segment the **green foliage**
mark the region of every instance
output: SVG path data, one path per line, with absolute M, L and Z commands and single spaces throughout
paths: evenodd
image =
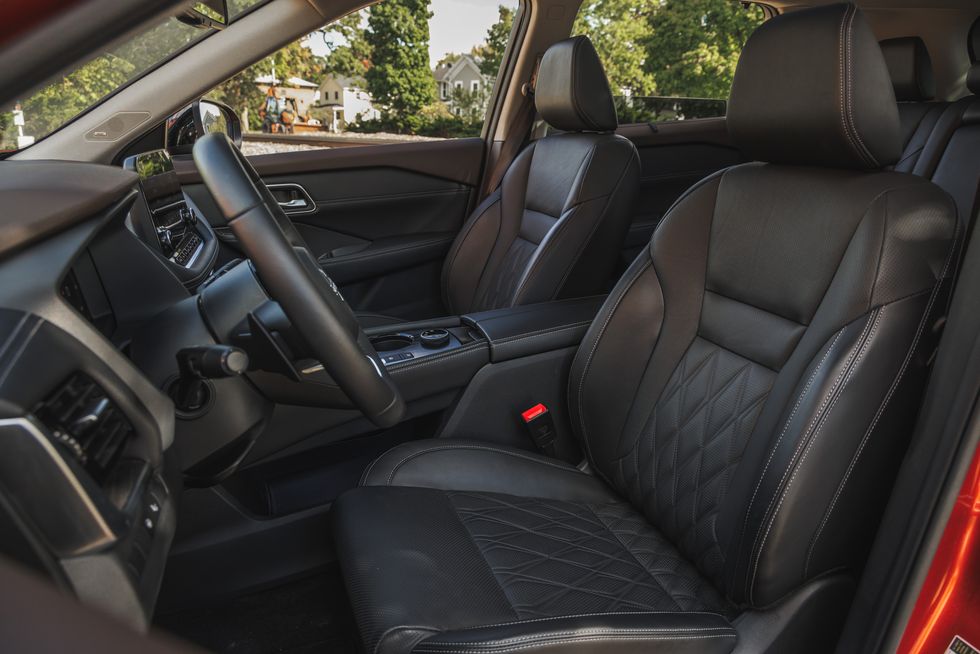
M 371 51 L 371 66 L 365 74 L 368 90 L 382 115 L 381 120 L 399 132 L 417 133 L 422 124 L 421 110 L 436 100 L 435 85 L 428 61 L 430 5 L 429 0 L 385 0 L 370 7 L 366 39 Z
M 756 27 L 766 18 L 763 9 L 756 5 L 745 6 L 731 0 L 663 0 L 649 20 L 651 32 L 646 44 L 646 68 L 656 82 L 656 94 L 664 96 L 678 96 L 725 99 L 729 95 L 737 61 L 745 42 Z
M 111 91 L 124 83 L 135 70 L 135 66 L 129 62 L 111 55 L 104 55 L 97 58 L 54 83 L 37 92 L 22 104 L 25 120 L 24 133 L 32 135 L 43 136 L 56 129 L 90 107 Z
M 59 128 L 130 80 L 164 61 L 199 37 L 203 32 L 172 19 L 168 20 L 134 37 L 113 49 L 83 64 L 21 102 L 25 119 L 24 133 L 40 138 Z
M 506 48 L 508 44 L 513 27 L 513 23 L 516 11 L 506 6 L 498 5 L 498 20 L 488 30 L 485 44 L 474 47 L 472 54 L 480 58 L 480 69 L 483 75 L 490 77 L 496 77 L 499 71 Z
M 366 38 L 364 28 L 365 12 L 356 12 L 341 19 L 318 33 L 331 50 L 324 63 L 324 69 L 336 75 L 355 78 L 363 78 L 371 58 L 371 50 Z M 338 36 L 344 41 L 344 45 L 334 45 L 331 36 Z
M 574 24 L 573 33 L 586 35 L 590 37 L 602 61 L 614 95 L 618 95 L 628 91 L 636 95 L 647 95 L 657 92 L 657 83 L 647 64 L 647 55 L 645 47 L 652 33 L 650 18 L 656 7 L 656 3 L 633 0 L 589 0 L 583 4 Z M 723 2 L 731 3 L 731 0 L 717 0 Z
M 591 0 L 582 7 L 575 24 L 575 33 L 588 35 L 593 41 L 606 69 L 614 94 L 649 95 L 723 99 L 728 97 L 739 54 L 749 35 L 765 19 L 764 11 L 756 5 L 745 6 L 732 0 L 660 0 L 658 4 L 634 0 Z
M 464 122 L 481 125 L 486 113 L 489 100 L 490 87 L 482 84 L 479 89 L 473 90 L 462 88 L 453 88 L 450 96 L 455 116 Z
M 481 135 L 483 119 L 482 113 L 477 120 L 469 120 L 451 114 L 442 102 L 436 101 L 422 109 L 419 115 L 419 126 L 413 134 L 421 136 L 440 138 L 463 138 Z M 397 126 L 383 118 L 376 120 L 364 120 L 347 126 L 347 131 L 365 133 L 393 133 L 398 131 Z

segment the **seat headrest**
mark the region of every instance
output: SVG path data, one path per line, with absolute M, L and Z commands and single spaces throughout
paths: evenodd
M 891 79 L 897 101 L 929 101 L 935 98 L 936 90 L 931 59 L 925 44 L 920 37 L 902 37 L 883 40 L 880 45 Z
M 539 68 L 535 90 L 535 106 L 544 121 L 558 130 L 570 132 L 613 132 L 618 125 L 614 103 L 607 78 L 598 56 L 590 40 L 584 36 L 577 36 L 554 44 L 546 51 Z
M 901 152 L 901 140 L 898 110 L 884 58 L 876 40 L 860 11 L 852 4 L 836 4 L 779 15 L 761 25 L 748 40 L 737 66 L 728 112 L 727 125 L 733 142 L 749 159 L 775 163 L 871 170 L 895 163 Z

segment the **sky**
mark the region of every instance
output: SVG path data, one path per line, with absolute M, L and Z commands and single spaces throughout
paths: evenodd
M 517 0 L 431 0 L 431 9 L 433 16 L 430 22 L 430 48 L 429 55 L 431 67 L 447 53 L 469 52 L 472 47 L 483 42 L 490 26 L 497 21 L 498 7 L 501 3 L 516 8 Z M 316 54 L 325 55 L 328 51 L 321 38 L 314 38 L 309 45 Z

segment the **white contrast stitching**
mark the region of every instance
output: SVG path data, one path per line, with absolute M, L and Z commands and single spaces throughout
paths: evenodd
M 486 348 L 487 344 L 483 341 L 475 344 L 462 347 L 454 351 L 449 352 L 445 354 L 426 357 L 418 361 L 394 366 L 388 369 L 389 376 L 404 371 L 417 369 L 433 363 L 444 361 L 471 353 Z
M 476 643 L 469 641 L 441 641 L 428 644 L 429 647 L 449 647 L 475 645 L 481 647 L 493 648 L 538 640 L 551 640 L 557 638 L 565 638 L 578 635 L 586 636 L 601 635 L 679 634 L 713 632 L 724 632 L 729 633 L 735 630 L 731 627 L 709 627 L 673 628 L 661 627 L 610 628 L 597 627 L 585 629 L 577 629 L 555 632 L 541 632 L 533 634 L 494 639 Z
M 600 637 L 574 638 L 566 638 L 554 640 L 544 640 L 540 642 L 524 644 L 514 647 L 499 648 L 482 646 L 481 644 L 474 644 L 465 649 L 458 649 L 452 650 L 436 648 L 431 649 L 426 645 L 417 646 L 414 651 L 420 654 L 471 654 L 475 652 L 493 651 L 497 654 L 505 654 L 545 645 L 554 645 L 569 644 L 579 642 L 597 642 L 605 640 L 645 640 L 649 641 L 684 640 L 702 640 L 722 638 L 734 638 L 738 636 L 733 632 L 722 634 L 678 636 L 650 635 L 645 636 L 629 635 L 618 635 L 612 634 Z
M 779 502 L 772 513 L 768 526 L 757 551 L 755 563 L 751 577 L 750 600 L 754 590 L 759 564 L 765 544 L 782 506 L 796 478 L 818 437 L 829 416 L 857 368 L 874 336 L 881 317 L 884 312 L 884 306 L 877 312 L 871 329 L 861 343 L 860 351 L 846 367 L 848 373 L 834 394 L 833 400 L 822 414 L 811 439 L 804 439 L 806 447 L 799 461 L 794 467 L 793 473 L 783 490 Z
M 840 371 L 819 404 L 813 417 L 802 432 L 802 436 L 791 456 L 776 488 L 777 492 L 779 488 L 783 488 L 794 465 L 798 465 L 797 458 L 807 442 L 810 435 L 822 419 L 824 411 L 841 384 L 842 379 L 849 368 L 856 353 L 856 349 L 863 340 L 872 324 L 870 313 L 855 344 L 850 348 Z M 749 552 L 750 560 L 762 535 L 763 525 L 761 521 Z M 777 500 L 775 493 L 770 500 L 763 515 L 762 519 L 764 523 L 766 516 L 770 515 Z M 745 582 L 745 589 L 748 594 L 754 586 L 755 572 L 747 576 Z
M 808 393 L 813 383 L 843 332 L 845 328 L 841 328 L 836 334 L 820 361 L 808 380 L 786 422 L 782 431 L 770 453 L 761 475 L 749 502 L 742 529 L 743 536 L 748 528 L 749 517 L 756 498 L 777 450 L 804 399 Z
M 930 316 L 933 305 L 938 296 L 942 282 L 945 278 L 956 248 L 954 244 L 948 253 L 944 266 L 931 295 L 913 342 L 893 383 L 878 410 L 871 424 L 863 437 L 860 445 L 851 460 L 843 478 L 833 498 L 831 505 L 818 530 L 809 549 L 804 569 L 804 577 L 808 574 L 813 553 L 825 527 L 829 522 L 839 499 L 849 480 L 850 476 L 866 445 L 899 384 L 903 378 L 908 366 L 912 359 Z M 953 239 L 954 243 L 958 240 L 959 230 L 957 225 L 955 229 Z
M 667 611 L 645 611 L 641 612 L 621 611 L 619 612 L 599 612 L 552 617 L 536 618 L 469 627 L 457 630 L 455 631 L 467 631 L 498 627 L 537 623 L 548 621 L 552 621 L 593 617 L 601 617 L 621 615 L 636 616 L 663 615 L 696 615 L 715 616 L 724 618 L 724 616 L 716 612 L 693 611 L 689 612 Z
M 496 345 L 508 344 L 519 341 L 538 337 L 569 330 L 575 329 L 579 329 L 585 326 L 591 325 L 592 320 L 582 321 L 556 328 L 547 328 L 541 329 L 525 334 L 520 334 L 495 341 Z M 492 345 L 495 342 L 491 341 Z

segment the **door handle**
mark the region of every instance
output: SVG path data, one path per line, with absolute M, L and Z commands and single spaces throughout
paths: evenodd
M 310 214 L 316 212 L 316 205 L 307 191 L 301 185 L 293 183 L 282 183 L 280 184 L 269 184 L 267 187 L 276 199 L 277 204 L 281 210 L 288 214 Z

